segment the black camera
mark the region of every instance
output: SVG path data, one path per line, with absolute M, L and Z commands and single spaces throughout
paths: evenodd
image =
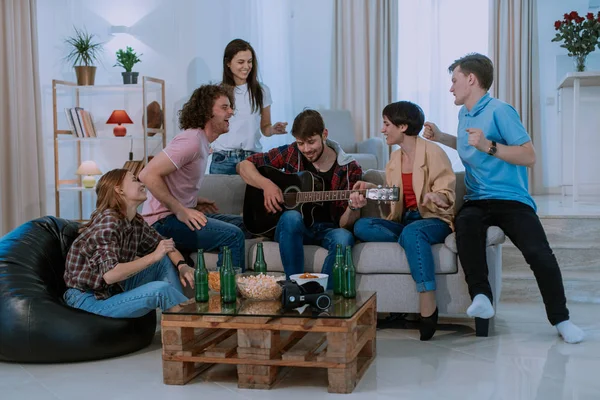
M 331 297 L 326 293 L 325 293 L 323 288 L 317 281 L 310 281 L 300 286 L 296 281 L 285 280 L 287 281 L 280 282 L 282 286 L 282 307 L 286 310 L 294 309 L 302 306 L 308 304 L 312 307 L 320 310 L 324 310 L 330 307 L 331 303 Z

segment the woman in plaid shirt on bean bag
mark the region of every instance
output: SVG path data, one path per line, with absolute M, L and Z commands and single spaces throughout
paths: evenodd
M 139 317 L 158 308 L 167 309 L 187 300 L 181 284 L 193 286 L 193 269 L 186 264 L 182 255 L 176 250 L 172 239 L 165 239 L 149 226 L 137 212 L 137 208 L 147 199 L 146 188 L 132 173 L 125 169 L 115 169 L 102 176 L 96 187 L 97 207 L 87 224 L 82 227 L 67 256 L 64 278 L 68 288 L 63 297 L 69 306 L 97 314 L 117 318 Z

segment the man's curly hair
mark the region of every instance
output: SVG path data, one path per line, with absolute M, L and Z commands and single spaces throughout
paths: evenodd
M 235 109 L 233 87 L 226 85 L 207 84 L 201 86 L 195 90 L 189 100 L 184 104 L 182 109 L 178 112 L 179 118 L 179 126 L 181 130 L 192 129 L 204 129 L 206 124 L 213 116 L 212 109 L 217 99 L 222 96 L 227 96 L 233 109 Z

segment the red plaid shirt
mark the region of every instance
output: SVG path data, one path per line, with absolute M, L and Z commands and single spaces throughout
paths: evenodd
M 94 218 L 93 222 L 83 230 L 73 243 L 67 255 L 65 272 L 64 277 L 67 287 L 78 289 L 82 291 L 93 290 L 97 299 L 107 299 L 112 295 L 124 291 L 119 284 L 108 285 L 103 279 L 103 275 L 120 263 L 127 263 L 151 253 L 163 238 L 138 215 L 131 222 L 115 211 L 109 209 Z
M 306 170 L 306 168 L 303 162 L 310 162 L 302 157 L 296 143 L 291 144 L 272 149 L 265 153 L 258 153 L 246 158 L 257 167 L 267 165 L 280 169 L 287 173 L 295 173 Z M 330 190 L 350 190 L 354 185 L 362 176 L 362 169 L 356 161 L 353 160 L 342 166 L 337 162 L 330 185 Z M 333 208 L 333 215 L 335 223 L 339 225 L 339 221 L 348 206 L 347 201 L 335 201 Z M 337 146 L 336 152 L 343 151 Z M 331 144 L 332 141 L 326 140 Z

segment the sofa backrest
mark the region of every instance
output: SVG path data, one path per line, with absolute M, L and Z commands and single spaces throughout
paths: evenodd
M 219 213 L 241 215 L 243 208 L 243 204 L 246 184 L 239 175 L 215 175 L 207 174 L 203 181 L 199 192 L 199 196 L 214 200 L 219 208 Z M 388 215 L 389 211 L 389 205 L 371 201 L 362 211 L 361 216 L 366 217 L 384 217 Z M 465 193 L 464 178 L 464 172 L 456 172 L 456 199 L 455 208 L 457 212 L 462 205 Z M 363 180 L 379 185 L 385 185 L 385 171 L 377 170 L 367 170 L 363 176 Z
M 318 111 L 323 118 L 325 127 L 328 131 L 328 137 L 338 143 L 346 153 L 356 153 L 356 141 L 353 121 L 352 116 L 349 110 L 333 109 L 319 109 Z

